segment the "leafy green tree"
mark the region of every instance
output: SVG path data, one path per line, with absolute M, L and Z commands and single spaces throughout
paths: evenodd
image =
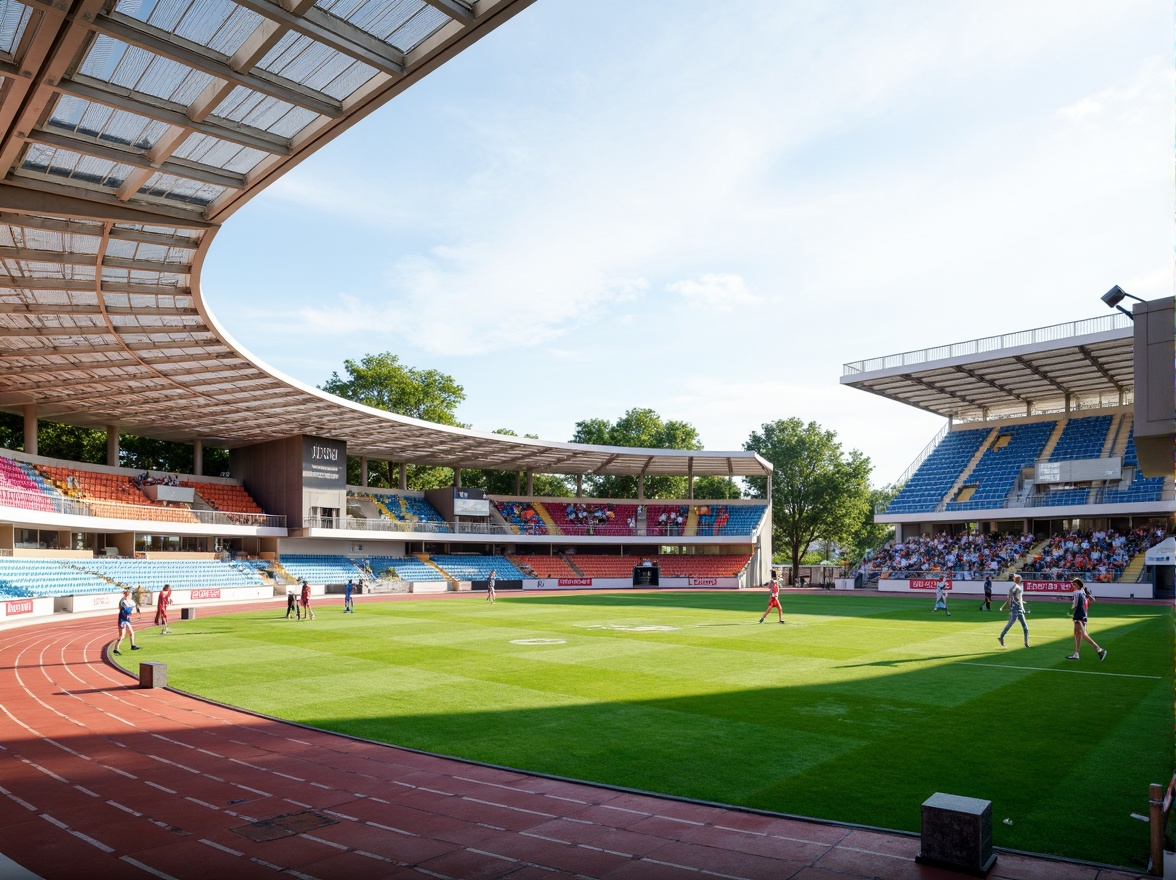
M 869 459 L 856 450 L 844 453 L 835 433 L 812 422 L 806 424 L 796 417 L 763 424 L 760 432 L 752 432 L 743 449 L 758 453 L 773 464 L 772 487 L 773 541 L 782 544 L 791 563 L 793 583 L 798 582 L 798 570 L 806 549 L 818 538 L 847 544 L 865 519 L 869 506 L 869 477 L 871 469 Z M 766 498 L 766 477 L 747 479 L 750 497 Z
M 344 360 L 345 379 L 336 372 L 319 388 L 334 395 L 375 408 L 423 420 L 456 427 L 469 427 L 457 420 L 456 409 L 465 399 L 464 389 L 453 377 L 434 369 L 423 370 L 403 365 L 396 354 L 386 353 L 365 356 L 360 361 Z M 407 486 L 416 491 L 443 487 L 453 483 L 453 472 L 451 468 L 420 465 L 410 465 L 407 470 Z M 394 489 L 399 485 L 398 470 L 390 464 L 372 461 L 369 465 L 369 485 Z M 361 483 L 361 465 L 357 458 L 348 458 L 348 479 L 353 485 Z
M 860 560 L 867 551 L 881 546 L 894 536 L 894 524 L 876 523 L 875 518 L 875 511 L 878 506 L 887 504 L 898 494 L 899 488 L 895 483 L 879 488 L 874 488 L 870 490 L 866 514 L 862 522 L 854 532 L 848 550 L 854 561 Z
M 589 419 L 578 422 L 571 442 L 657 449 L 676 449 L 701 450 L 702 445 L 695 427 L 684 421 L 665 421 L 654 410 L 646 408 L 632 408 L 614 423 L 598 418 Z M 590 476 L 586 478 L 587 494 L 597 497 L 631 498 L 637 495 L 638 478 L 634 476 Z M 687 494 L 687 477 L 656 476 L 645 479 L 645 497 L 650 499 L 665 498 L 684 498 Z
M 695 477 L 694 486 L 694 498 L 699 499 L 737 499 L 741 497 L 741 488 L 732 478 L 712 476 Z
M 468 427 L 457 420 L 456 409 L 465 399 L 464 389 L 453 377 L 434 369 L 423 370 L 402 365 L 397 355 L 386 353 L 365 356 L 359 361 L 345 360 L 344 367 L 347 377 L 342 379 L 336 371 L 320 388 L 328 393 L 375 408 L 423 420 L 456 427 Z

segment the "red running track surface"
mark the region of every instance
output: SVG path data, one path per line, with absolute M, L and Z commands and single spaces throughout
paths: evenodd
M 114 621 L 90 617 L 0 631 L 0 852 L 42 878 L 302 878 L 356 880 L 368 877 L 656 880 L 675 878 L 956 880 L 960 875 L 915 864 L 918 838 L 710 806 L 539 777 L 355 740 L 263 718 L 164 690 L 139 690 L 134 680 L 102 659 Z M 1002 853 L 990 877 L 996 880 L 1129 880 L 1134 874 Z

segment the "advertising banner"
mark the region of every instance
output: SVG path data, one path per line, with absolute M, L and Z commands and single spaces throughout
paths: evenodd
M 910 590 L 936 590 L 939 582 L 937 578 L 924 578 L 922 579 L 910 579 Z M 952 578 L 948 578 L 946 584 L 947 590 L 953 590 Z
M 9 617 L 22 614 L 31 614 L 34 609 L 34 604 L 32 598 L 9 601 L 5 602 L 5 616 Z
M 563 587 L 591 587 L 593 583 L 593 578 L 558 578 L 558 586 Z
M 303 436 L 303 452 L 302 469 L 303 485 L 305 489 L 345 490 L 347 466 L 346 444 L 342 441 L 307 436 Z
M 717 586 L 718 582 L 718 578 L 696 577 L 690 577 L 688 580 L 689 586 Z
M 193 600 L 204 600 L 217 599 L 221 598 L 221 590 L 218 588 L 214 589 L 192 589 L 190 597 Z

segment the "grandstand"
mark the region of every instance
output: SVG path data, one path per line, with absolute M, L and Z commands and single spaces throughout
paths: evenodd
M 1058 582 L 1077 574 L 1094 581 L 1109 595 L 1150 595 L 1157 578 L 1159 593 L 1171 591 L 1171 571 L 1143 567 L 1143 552 L 1170 533 L 1176 507 L 1170 441 L 1163 438 L 1164 419 L 1153 419 L 1147 430 L 1167 446 L 1167 457 L 1153 456 L 1147 473 L 1136 448 L 1135 354 L 1136 330 L 1129 315 L 1114 315 L 845 364 L 841 383 L 947 417 L 948 423 L 899 480 L 900 489 L 890 503 L 876 511 L 876 521 L 895 524 L 896 540 L 863 566 L 865 574 L 924 589 L 927 576 L 946 572 L 964 580 L 1020 570 Z M 1003 541 L 1001 533 L 1019 535 L 1012 558 L 965 559 L 965 554 Z M 1139 304 L 1135 312 L 1144 317 L 1154 309 L 1171 316 L 1171 299 Z M 1068 547 L 1053 557 L 1043 547 Z M 1171 381 L 1165 385 L 1170 407 Z

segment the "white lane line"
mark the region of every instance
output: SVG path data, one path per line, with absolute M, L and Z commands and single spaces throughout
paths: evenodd
M 465 851 L 513 863 L 517 863 L 520 861 L 514 858 L 478 849 L 467 847 Z
M 128 813 L 136 817 L 142 817 L 143 814 L 131 808 L 109 799 L 105 802 L 111 806 Z
M 99 766 L 125 777 L 133 780 L 138 779 L 138 777 L 126 771 L 109 765 L 101 764 Z
M 76 784 L 75 783 L 74 788 L 86 795 L 96 798 L 100 797 L 98 794 L 80 785 Z
M 32 767 L 62 783 L 69 784 L 68 780 L 40 765 L 18 755 L 16 757 L 24 763 Z
M 124 855 L 119 858 L 124 861 L 135 866 L 144 871 L 164 880 L 177 880 L 177 878 L 160 870 L 151 867 L 140 861 L 129 856 Z
M 38 808 L 37 808 L 13 793 L 2 786 L 0 786 L 0 792 L 16 803 L 30 811 L 36 812 Z
M 207 839 L 199 839 L 199 842 L 210 847 L 234 856 L 241 857 L 245 856 L 243 852 L 237 851 L 228 847 Z
M 216 805 L 210 803 L 194 797 L 188 796 L 184 796 L 184 799 L 215 811 L 219 811 L 220 808 Z
M 372 821 L 366 821 L 364 824 L 384 830 L 411 837 L 417 837 L 417 834 L 401 829 Z
M 298 834 L 299 837 L 338 849 L 346 851 L 350 849 L 348 846 L 311 835 L 307 833 Z
M 1054 672 L 1060 673 L 1093 675 L 1097 676 L 1118 677 L 1152 680 L 1161 680 L 1161 676 L 1115 673 L 1090 671 L 1071 668 L 1039 667 L 1016 666 L 1008 664 L 994 664 L 966 661 L 962 661 L 957 665 L 965 665 L 991 668 Z
M 145 780 L 145 784 L 169 794 L 176 795 L 178 792 L 149 780 Z
M 102 850 L 107 853 L 112 853 L 114 849 L 87 835 L 71 828 L 66 824 L 46 813 L 41 813 L 39 816 L 64 831 Z
M 462 799 L 471 802 L 518 812 L 548 818 L 558 818 L 553 814 L 512 806 L 491 801 L 468 797 L 463 796 Z M 690 823 L 693 824 L 703 824 L 701 823 Z
M 305 779 L 288 774 L 276 771 L 272 771 L 274 775 L 275 775 L 294 781 L 302 783 L 307 781 Z
M 273 794 L 263 791 L 238 783 L 232 783 L 237 787 L 264 797 L 269 797 Z

